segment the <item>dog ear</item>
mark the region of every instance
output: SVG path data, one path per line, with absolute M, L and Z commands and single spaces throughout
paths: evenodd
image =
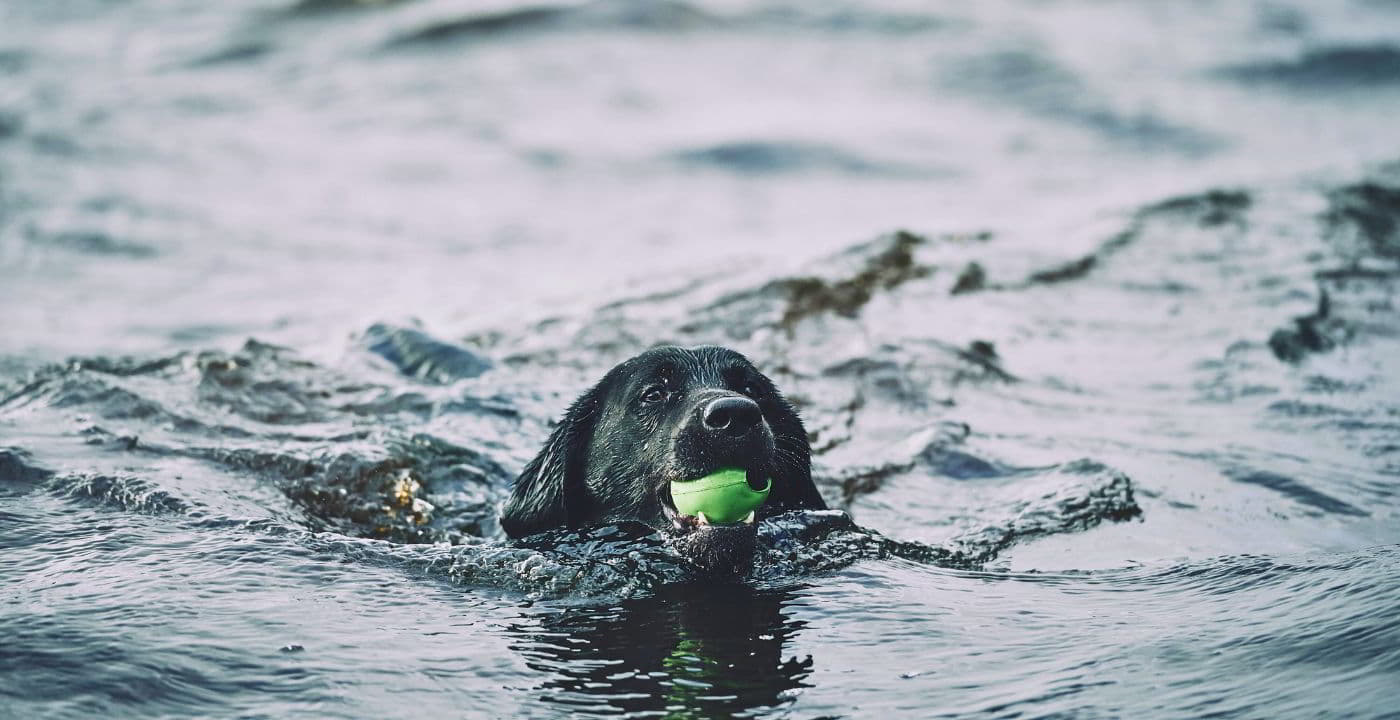
M 502 509 L 500 524 L 509 537 L 516 538 L 548 530 L 575 526 L 586 513 L 588 500 L 583 480 L 586 450 L 591 437 L 596 416 L 600 411 L 601 384 L 587 392 L 572 404 L 537 456 L 529 462 L 514 484 L 511 496 Z
M 770 498 L 774 506 L 786 509 L 798 509 L 819 510 L 827 509 L 827 505 L 811 478 L 810 449 L 807 433 L 795 410 L 786 400 L 781 400 L 782 411 L 778 418 L 770 422 L 778 452 L 778 462 L 783 482 L 774 484 Z

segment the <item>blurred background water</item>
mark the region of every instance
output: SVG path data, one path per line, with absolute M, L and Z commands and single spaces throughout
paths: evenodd
M 1400 5 L 1383 0 L 1158 3 L 1092 0 L 957 3 L 596 0 L 592 2 L 16 0 L 0 3 L 0 688 L 0 717 L 49 717 L 559 717 L 1390 717 L 1400 705 L 1400 330 L 1395 307 L 1400 248 Z M 616 361 L 658 342 L 727 344 L 748 354 L 802 409 L 823 494 L 860 526 L 806 535 L 774 522 L 756 576 L 740 587 L 693 584 L 654 541 L 611 530 L 526 545 L 502 544 L 494 509 L 567 402 Z

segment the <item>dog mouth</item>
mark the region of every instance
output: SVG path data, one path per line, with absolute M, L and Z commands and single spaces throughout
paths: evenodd
M 765 471 L 751 468 L 746 470 L 731 468 L 717 471 L 684 481 L 670 481 L 664 484 L 659 493 L 661 508 L 670 530 L 681 536 L 718 531 L 753 530 L 758 522 L 757 513 L 771 488 L 771 481 Z M 677 501 L 684 497 L 686 511 L 679 510 Z
M 734 465 L 707 468 L 708 472 L 688 472 L 674 476 L 657 489 L 665 522 L 659 530 L 668 538 L 667 542 L 699 578 L 731 579 L 743 576 L 752 568 L 757 550 L 759 534 L 757 528 L 760 508 L 769 498 L 773 485 L 772 479 L 766 467 L 755 467 L 756 463 L 745 468 Z
M 672 529 L 681 534 L 689 534 L 703 529 L 722 528 L 732 529 L 737 528 L 752 527 L 756 525 L 756 510 L 752 510 L 738 522 L 730 523 L 714 522 L 702 511 L 692 515 L 683 515 L 668 504 L 663 504 L 663 509 Z

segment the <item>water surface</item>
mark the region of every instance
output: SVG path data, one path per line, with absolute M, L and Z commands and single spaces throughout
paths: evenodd
M 237 3 L 77 0 L 0 6 L 0 698 L 2 717 L 1386 717 L 1400 707 L 1400 330 L 1395 303 L 1400 267 L 1400 9 L 1390 3 L 900 2 L 491 3 L 283 0 Z M 698 584 L 656 538 L 628 526 L 503 543 L 495 509 L 567 403 L 615 362 L 659 342 L 727 344 L 749 355 L 797 404 L 810 432 L 816 481 L 836 512 L 768 521 L 755 574 L 740 585 Z

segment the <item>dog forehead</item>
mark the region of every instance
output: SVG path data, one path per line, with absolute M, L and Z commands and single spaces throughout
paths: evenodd
M 738 368 L 753 367 L 744 356 L 730 349 L 717 346 L 705 346 L 690 348 L 665 346 L 648 350 L 623 363 L 617 369 L 625 380 L 633 382 L 654 382 L 660 380 L 678 384 L 719 385 L 723 384 L 726 372 Z

